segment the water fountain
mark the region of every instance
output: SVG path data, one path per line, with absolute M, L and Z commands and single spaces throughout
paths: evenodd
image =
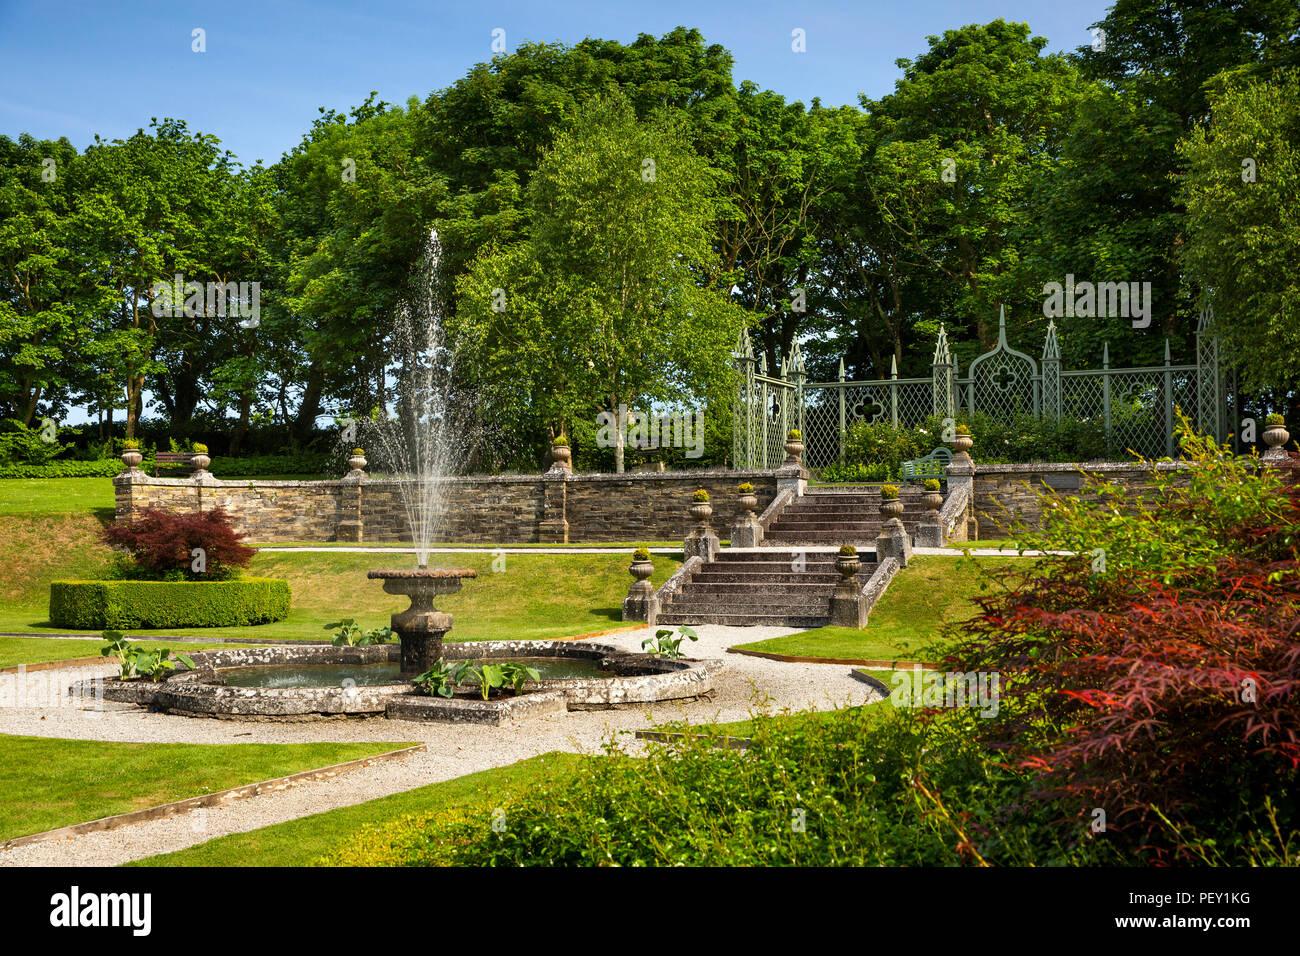
M 415 277 L 413 295 L 399 313 L 395 327 L 398 362 L 389 374 L 397 382 L 395 414 L 386 409 L 374 419 L 357 423 L 359 437 L 368 444 L 400 497 L 416 552 L 415 568 L 371 570 L 367 578 L 382 581 L 385 592 L 408 597 L 411 606 L 390 616 L 401 644 L 348 647 L 288 645 L 194 653 L 194 669 L 179 668 L 162 683 L 104 681 L 104 699 L 142 704 L 185 715 L 293 720 L 345 714 L 379 714 L 408 719 L 500 724 L 574 708 L 602 708 L 708 694 L 720 662 L 672 660 L 625 652 L 611 646 L 569 641 L 495 641 L 444 645 L 443 639 L 452 626 L 452 615 L 433 606 L 435 597 L 460 591 L 463 581 L 478 576 L 470 569 L 429 567 L 429 554 L 444 529 L 446 480 L 454 463 L 466 460 L 471 438 L 469 401 L 455 389 L 454 353 L 444 342 L 437 283 L 441 250 L 436 232 L 431 232 Z M 483 700 L 468 691 L 447 699 L 419 694 L 412 680 L 442 659 L 475 661 L 522 660 L 536 665 L 540 677 L 523 685 L 522 694 Z

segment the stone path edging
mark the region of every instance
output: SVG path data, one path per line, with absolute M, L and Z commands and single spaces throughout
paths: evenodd
M 320 768 L 312 769 L 177 801 L 13 838 L 0 843 L 0 849 L 5 850 L 34 843 L 62 839 L 96 831 L 106 830 L 160 819 L 199 808 L 224 805 L 232 801 L 283 790 L 304 782 L 328 779 L 358 768 L 370 766 L 373 762 L 398 759 L 426 749 L 426 743 L 411 746 Z

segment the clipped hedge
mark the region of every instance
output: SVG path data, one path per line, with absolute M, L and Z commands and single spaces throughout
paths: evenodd
M 282 620 L 289 614 L 290 590 L 287 581 L 267 578 L 243 578 L 229 581 L 187 581 L 171 582 L 116 580 L 80 581 L 55 581 L 51 583 L 49 618 L 54 626 L 93 629 L 205 627 L 254 625 Z
M 61 460 L 40 465 L 28 464 L 13 464 L 0 466 L 0 479 L 74 478 L 79 477 L 114 477 L 125 469 L 119 458 L 97 460 Z M 152 462 L 140 466 L 152 468 Z

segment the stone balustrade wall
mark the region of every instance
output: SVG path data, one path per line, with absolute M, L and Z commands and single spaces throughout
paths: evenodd
M 630 474 L 560 474 L 454 478 L 445 481 L 441 490 L 446 504 L 440 539 L 450 543 L 592 542 L 682 540 L 692 524 L 687 511 L 693 493 L 701 487 L 709 492 L 714 506 L 713 527 L 725 537 L 735 517 L 736 486 L 746 481 L 754 485 L 761 510 L 777 495 L 777 479 L 773 472 L 701 471 Z M 331 481 L 221 481 L 208 475 L 189 478 L 154 478 L 138 470 L 114 478 L 117 522 L 130 521 L 143 507 L 182 511 L 224 507 L 233 517 L 237 528 L 255 542 L 326 541 L 398 542 L 410 540 L 409 524 L 397 480 L 348 478 Z

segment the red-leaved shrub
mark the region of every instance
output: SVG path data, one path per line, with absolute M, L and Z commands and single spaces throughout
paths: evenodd
M 153 509 L 143 509 L 131 524 L 112 525 L 104 530 L 104 539 L 110 546 L 127 550 L 135 567 L 143 575 L 156 578 L 183 578 L 197 580 L 219 579 L 230 576 L 234 569 L 247 567 L 256 550 L 240 543 L 245 536 L 235 531 L 228 514 L 221 507 L 206 511 L 175 514 Z
M 1183 571 L 1154 566 L 1099 573 L 1091 554 L 1045 558 L 1029 574 L 1007 574 L 1005 592 L 978 600 L 983 612 L 957 628 L 965 640 L 956 655 L 964 668 L 1001 674 L 1000 718 L 977 723 L 976 735 L 1032 777 L 1033 792 L 1057 806 L 1068 831 L 1078 838 L 1105 839 L 1122 852 L 1150 861 L 1277 862 L 1300 832 L 1300 491 L 1248 467 L 1224 483 L 1225 511 L 1215 499 L 1162 501 L 1158 515 L 1138 517 L 1158 535 L 1162 526 L 1198 521 L 1216 557 Z M 1121 519 L 1103 503 L 1095 507 L 1097 519 L 1116 526 Z M 1105 812 L 1105 833 L 1088 836 L 1098 808 Z M 1240 508 L 1231 525 L 1214 524 L 1232 507 Z M 1257 493 L 1260 507 L 1242 508 L 1239 504 Z M 1082 514 L 1076 526 L 1086 531 L 1094 518 Z

